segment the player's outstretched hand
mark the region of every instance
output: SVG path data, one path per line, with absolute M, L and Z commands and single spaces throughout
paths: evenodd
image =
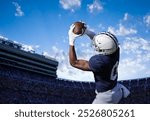
M 68 33 L 69 37 L 69 44 L 73 46 L 74 44 L 75 39 L 78 37 L 83 35 L 85 31 L 86 27 L 85 29 L 85 24 L 81 22 L 75 22 L 75 23 L 71 25 Z

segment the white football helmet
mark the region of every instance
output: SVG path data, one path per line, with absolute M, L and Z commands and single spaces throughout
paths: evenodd
M 100 54 L 107 55 L 113 54 L 118 48 L 119 45 L 118 42 L 117 38 L 112 34 L 108 32 L 102 32 L 102 33 L 95 35 L 93 39 L 93 45 L 95 46 L 96 52 L 97 50 Z

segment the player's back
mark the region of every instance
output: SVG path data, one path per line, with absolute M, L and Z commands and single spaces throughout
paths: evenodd
M 98 91 L 104 91 L 112 88 L 116 85 L 118 76 L 117 67 L 118 69 L 119 59 L 119 48 L 116 52 L 110 55 L 99 55 L 101 54 L 93 56 L 92 56 L 89 61 L 89 65 L 91 70 L 93 71 L 96 84 L 96 88 L 100 90 Z

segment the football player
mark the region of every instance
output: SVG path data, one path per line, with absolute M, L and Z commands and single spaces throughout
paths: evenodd
M 123 97 L 127 97 L 129 94 L 130 93 L 128 89 L 122 85 L 117 82 L 118 76 L 118 70 L 119 60 L 120 50 L 117 38 L 112 34 L 109 32 L 102 32 L 98 34 L 96 34 L 88 29 L 85 24 L 81 22 L 81 24 L 84 24 L 84 29 L 82 33 L 80 34 L 75 34 L 73 31 L 75 27 L 75 24 L 71 25 L 68 33 L 69 37 L 69 45 L 70 43 L 69 52 L 69 59 L 71 66 L 80 69 L 84 71 L 92 71 L 94 75 L 96 90 L 95 88 L 96 95 L 95 100 L 94 98 L 93 104 L 110 104 L 110 103 L 114 104 L 119 103 L 119 102 L 122 98 Z M 76 39 L 77 38 L 83 35 L 83 34 L 87 35 L 92 41 L 96 51 L 98 51 L 98 53 L 97 55 L 93 55 L 89 60 L 79 59 L 78 59 L 76 54 L 75 47 L 74 43 Z

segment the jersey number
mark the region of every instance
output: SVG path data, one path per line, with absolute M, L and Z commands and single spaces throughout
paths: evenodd
M 116 80 L 118 76 L 118 66 L 119 62 L 117 61 L 115 65 L 113 67 L 111 73 L 110 80 Z

